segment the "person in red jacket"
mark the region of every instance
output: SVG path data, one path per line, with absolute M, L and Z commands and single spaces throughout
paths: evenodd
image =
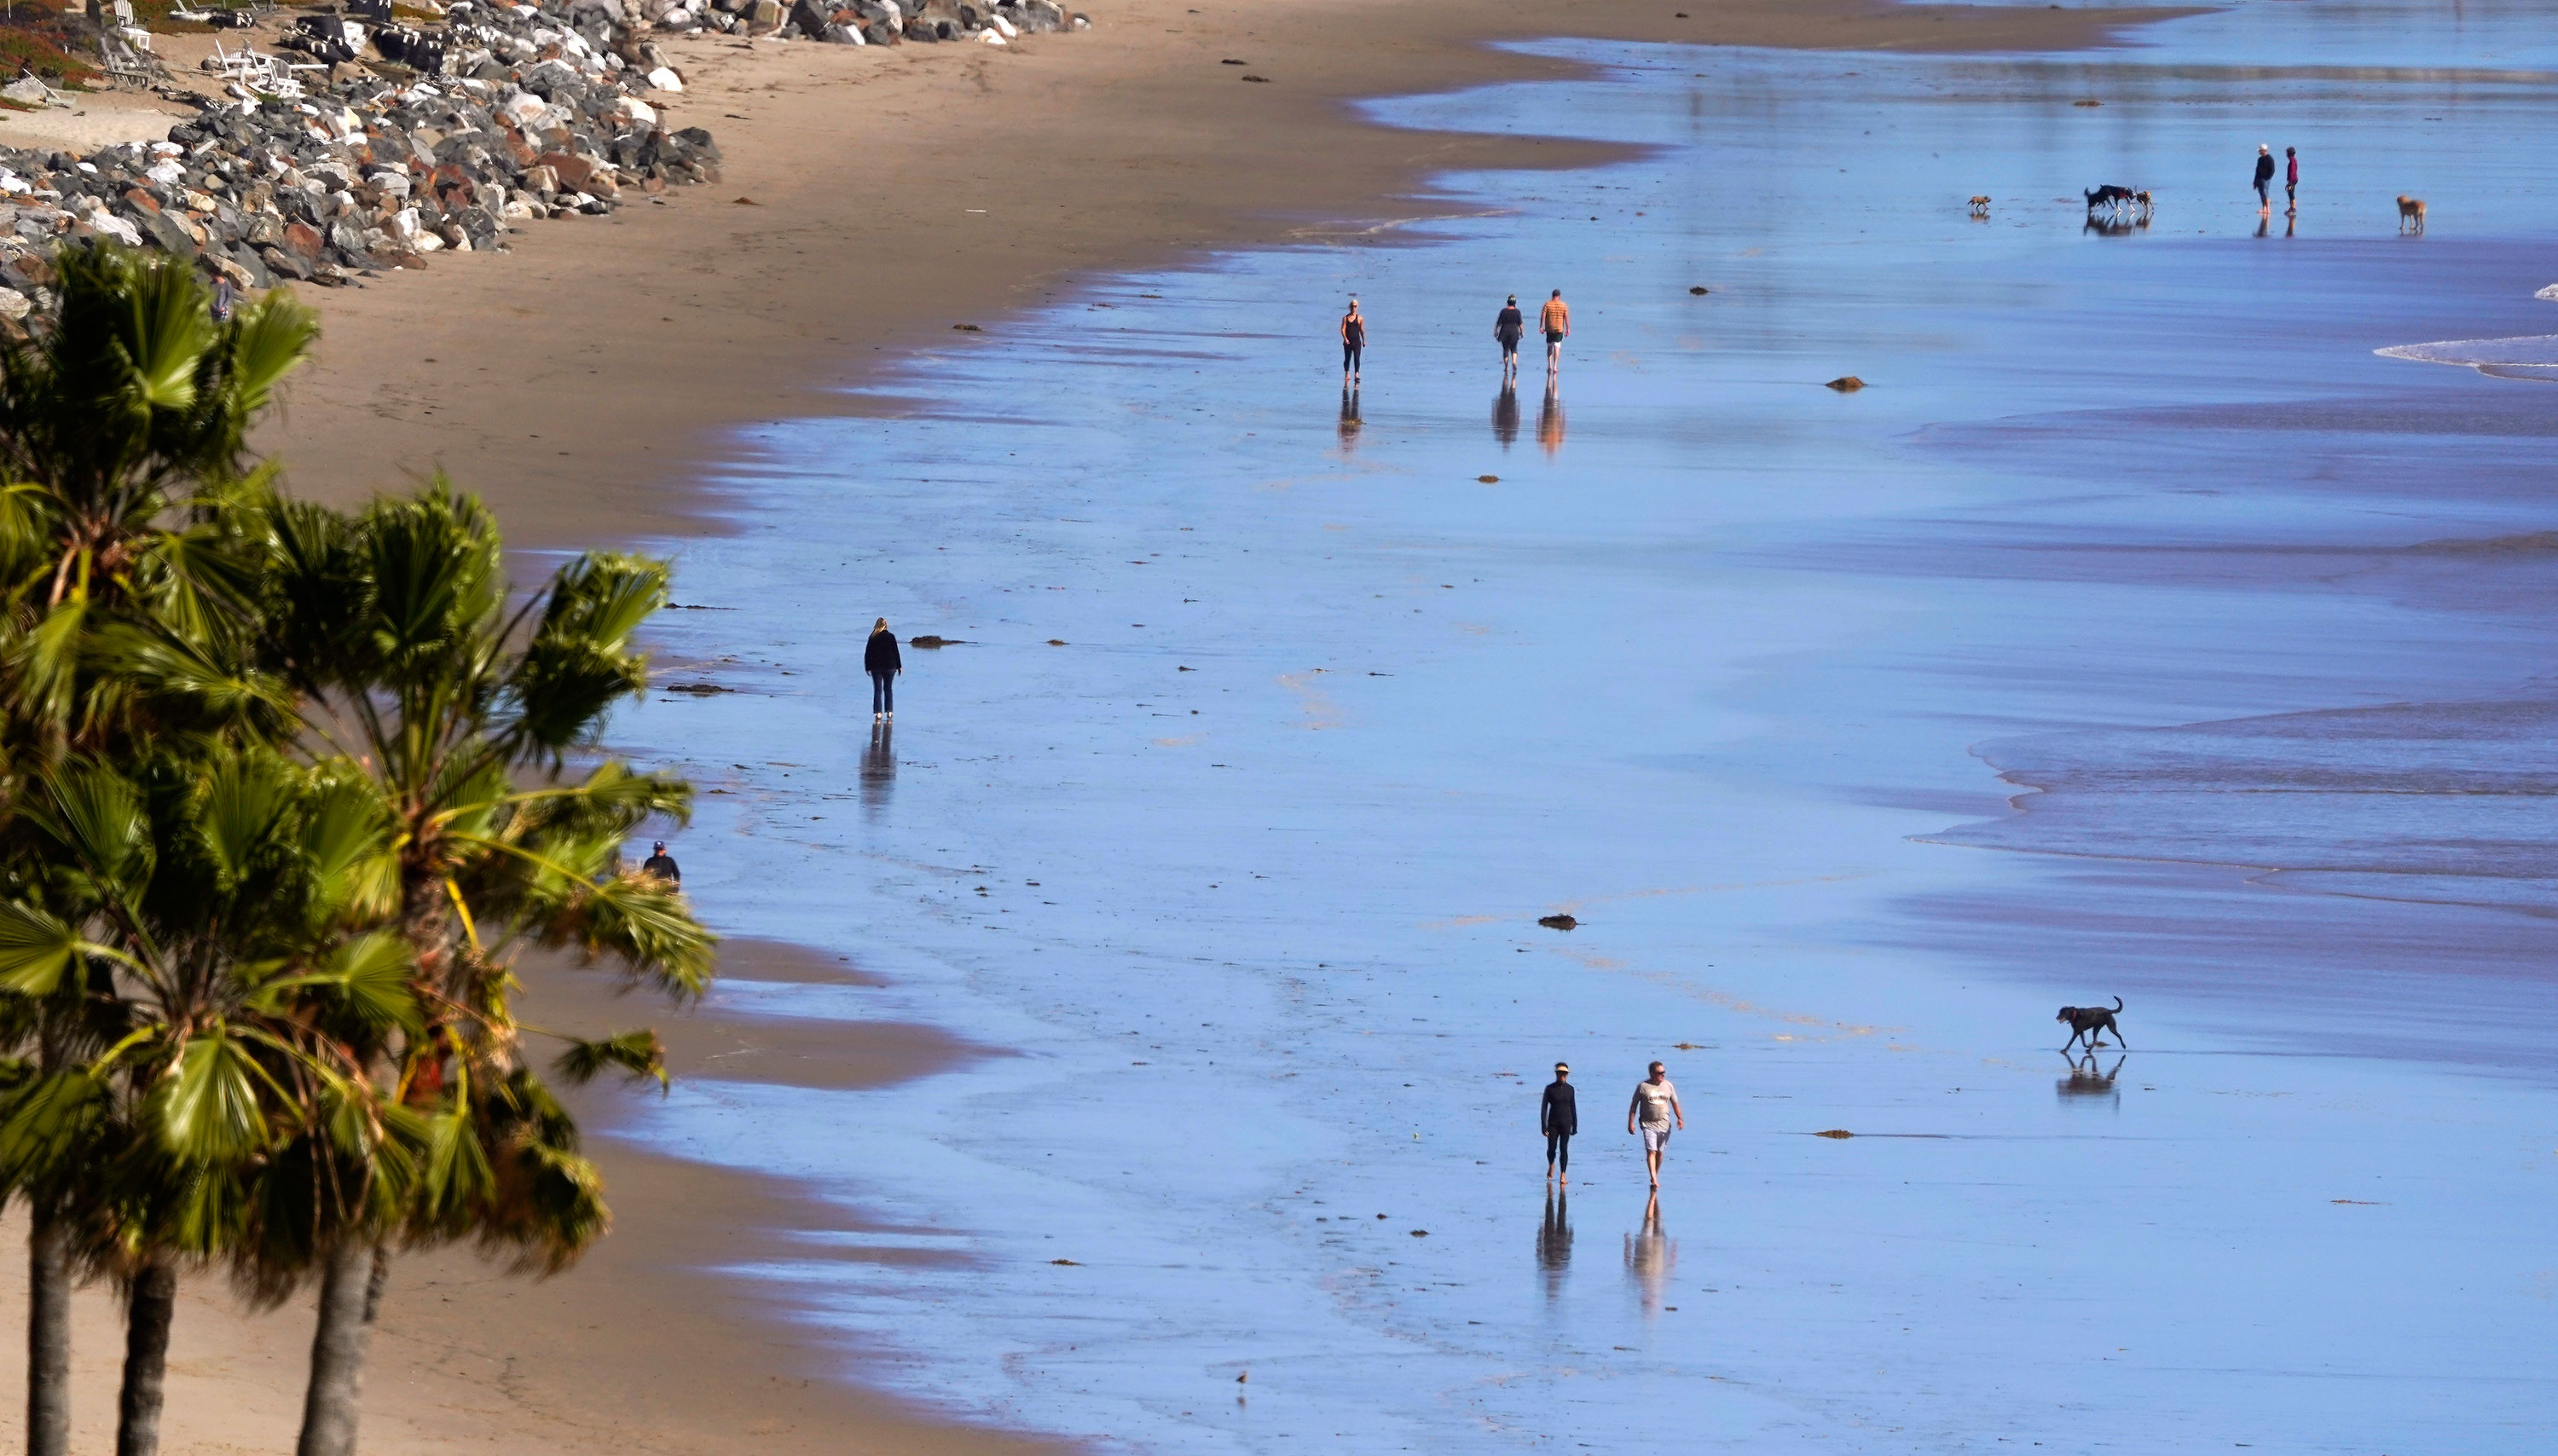
M 874 684 L 874 723 L 893 721 L 894 704 L 893 679 L 902 669 L 902 662 L 896 638 L 883 617 L 877 620 L 865 647 L 864 664 Z
M 2295 147 L 2286 147 L 2286 171 L 2285 182 L 2287 197 L 2287 214 L 2297 212 L 2297 189 L 2300 177 L 2300 168 Z

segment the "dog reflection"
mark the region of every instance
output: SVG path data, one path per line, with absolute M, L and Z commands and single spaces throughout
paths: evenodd
M 2097 1058 L 2091 1053 L 2070 1062 L 2068 1074 L 2055 1085 L 2061 1102 L 2083 1099 L 2099 1099 L 2118 1104 L 2120 1095 L 2115 1081 L 2127 1058 L 2119 1055 L 2111 1068 L 2100 1070 Z

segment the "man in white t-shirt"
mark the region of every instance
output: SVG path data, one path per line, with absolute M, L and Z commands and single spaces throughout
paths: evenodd
M 1666 1077 L 1664 1063 L 1656 1061 L 1649 1064 L 1647 1078 L 1636 1085 L 1630 1107 L 1628 1123 L 1630 1133 L 1640 1132 L 1651 1186 L 1658 1188 L 1661 1160 L 1673 1128 L 1684 1129 L 1683 1114 L 1674 1087 Z

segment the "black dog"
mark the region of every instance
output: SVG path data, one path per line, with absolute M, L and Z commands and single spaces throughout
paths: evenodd
M 2111 1032 L 2118 1043 L 2127 1046 L 2115 1021 L 2115 1014 L 2123 1009 L 2122 999 L 2117 995 L 2113 1008 L 2065 1006 L 2061 1007 L 2056 1019 L 2072 1025 L 2072 1036 L 2064 1046 L 2064 1052 L 2084 1034 L 2088 1048 L 2093 1048 L 2105 1045 L 2101 1038 L 2105 1032 Z
M 2131 189 L 2110 185 L 2102 185 L 2096 189 L 2084 193 L 2088 211 L 2093 211 L 2102 208 L 2128 207 L 2136 202 L 2136 195 Z

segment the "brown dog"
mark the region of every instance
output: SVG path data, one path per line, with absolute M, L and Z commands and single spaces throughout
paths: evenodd
M 2064 1052 L 2083 1035 L 2089 1048 L 2103 1047 L 2102 1034 L 2110 1031 L 2119 1043 L 2127 1047 L 2114 1016 L 2124 1008 L 2121 998 L 2117 995 L 2113 1008 L 2062 1006 L 2055 1019 L 2071 1024 L 2072 1036 L 2064 1045 Z
M 2401 233 L 2409 230 L 2411 222 L 2413 231 L 2421 233 L 2425 230 L 2426 216 L 2426 201 L 2400 194 L 2396 199 L 2399 213 Z

